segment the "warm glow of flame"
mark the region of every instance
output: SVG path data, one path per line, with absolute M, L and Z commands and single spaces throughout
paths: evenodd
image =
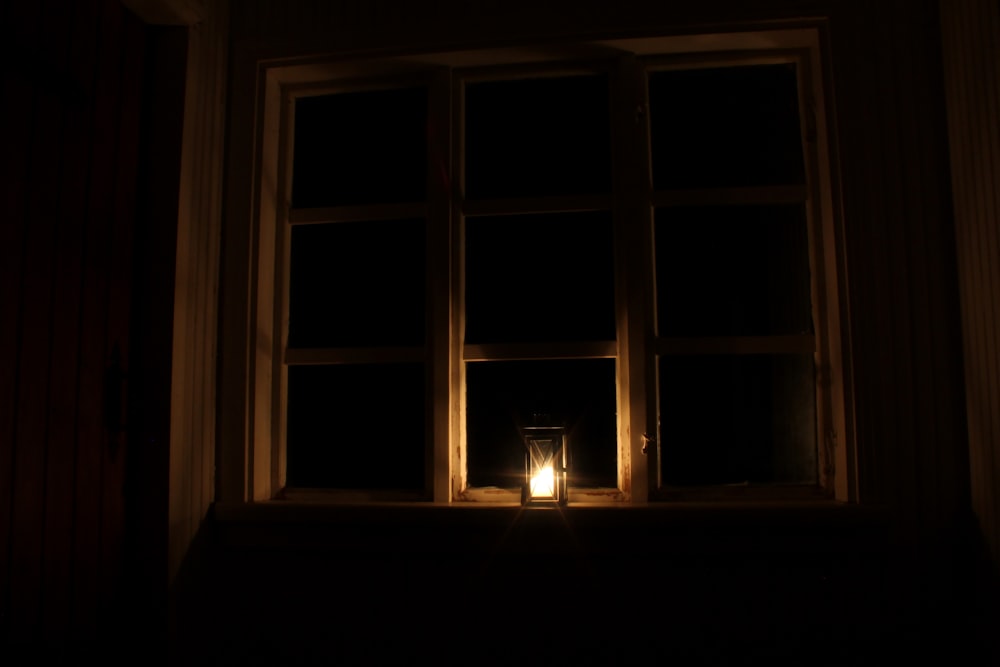
M 530 480 L 530 492 L 532 497 L 548 497 L 550 498 L 555 496 L 555 477 L 552 465 L 547 465 L 538 471 Z

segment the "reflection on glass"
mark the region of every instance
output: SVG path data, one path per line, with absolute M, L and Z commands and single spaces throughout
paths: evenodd
M 604 74 L 468 83 L 465 89 L 466 196 L 470 198 L 519 197 L 611 193 L 611 154 L 608 81 Z
M 474 487 L 493 486 L 504 488 L 520 488 L 525 476 L 525 446 L 522 439 L 522 427 L 538 425 L 565 426 L 568 443 L 570 487 L 617 487 L 617 427 L 615 361 L 611 359 L 582 360 L 504 361 L 466 363 L 466 382 L 468 456 L 467 467 L 469 485 Z
M 795 334 L 812 333 L 812 326 L 807 228 L 803 210 L 800 205 L 772 206 L 657 208 L 655 225 L 657 327 L 660 336 L 703 336 Z
M 292 228 L 289 309 L 289 347 L 298 348 L 405 345 L 422 345 L 425 328 L 425 226 L 423 220 L 405 220 L 299 225 Z
M 291 366 L 288 371 L 287 452 L 287 486 L 298 488 L 370 489 L 385 490 L 420 490 L 424 489 L 425 453 L 425 380 L 423 364 L 385 364 L 381 365 L 347 365 Z
M 425 87 L 332 94 L 298 98 L 295 103 L 295 129 L 292 200 L 293 207 L 327 207 L 347 205 L 419 202 L 425 199 L 427 141 L 426 136 L 427 110 L 427 93 Z
M 610 213 L 575 213 L 471 218 L 466 221 L 466 274 L 465 279 L 466 339 L 468 343 L 609 340 L 615 339 L 614 303 L 613 234 Z
M 648 78 L 653 182 L 656 189 L 782 185 L 805 183 L 795 67 L 790 64 L 777 64 L 652 72 Z
M 693 355 L 663 357 L 659 360 L 661 471 L 663 483 L 668 486 L 758 483 L 815 483 L 817 478 L 815 388 L 812 355 Z

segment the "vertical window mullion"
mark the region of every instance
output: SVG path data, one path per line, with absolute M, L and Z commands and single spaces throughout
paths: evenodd
M 452 81 L 450 70 L 442 70 L 433 77 L 429 89 L 427 171 L 428 216 L 427 221 L 427 332 L 428 386 L 429 442 L 427 484 L 434 502 L 449 502 L 451 498 L 450 480 L 452 476 L 451 448 L 451 396 L 455 395 L 451 374 L 451 355 L 453 334 L 450 330 L 452 279 L 450 252 L 451 230 L 451 184 L 454 180 L 451 170 Z
M 652 320 L 649 316 L 652 302 L 652 257 L 648 118 L 643 67 L 634 55 L 619 57 L 612 91 L 615 171 L 614 188 L 617 266 L 616 283 L 618 338 L 621 467 L 620 476 L 628 480 L 626 492 L 632 503 L 648 502 L 650 489 L 656 489 L 656 447 L 645 447 L 644 436 L 655 432 L 655 365 L 651 358 Z

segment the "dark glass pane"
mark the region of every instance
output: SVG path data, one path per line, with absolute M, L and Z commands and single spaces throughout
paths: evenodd
M 321 207 L 362 204 L 411 202 L 425 200 L 427 96 L 425 88 L 346 93 L 297 98 L 295 105 L 295 130 L 292 205 L 296 207 Z
M 808 355 L 695 355 L 662 357 L 659 362 L 659 394 L 662 481 L 666 485 L 765 483 L 814 483 L 816 479 L 816 440 L 815 383 L 812 357 Z
M 501 342 L 611 340 L 615 339 L 613 248 L 613 234 L 610 213 L 511 216 L 468 219 L 466 223 L 466 343 Z
M 800 206 L 748 206 L 742 207 L 663 208 L 656 210 L 655 233 L 658 332 L 662 336 L 802 334 L 812 332 L 808 242 L 805 216 Z
M 399 221 L 374 221 L 294 226 L 292 232 L 289 319 L 289 346 L 301 348 L 356 346 L 419 345 L 424 341 L 425 283 L 425 227 L 423 219 Z
M 611 359 L 530 361 L 478 362 L 466 364 L 468 463 L 468 481 L 470 486 L 516 487 L 523 482 L 525 449 L 519 434 L 519 427 L 534 425 L 560 425 L 565 427 L 568 437 L 570 476 L 570 487 L 617 487 L 617 423 L 615 361 Z
M 288 487 L 313 488 L 419 490 L 424 489 L 425 461 L 425 384 L 423 364 L 293 366 L 288 369 L 287 451 L 287 483 Z
M 665 71 L 649 73 L 653 180 L 655 189 L 776 185 L 804 183 L 804 174 L 795 67 L 783 65 L 772 65 Z
M 465 101 L 466 197 L 481 198 L 608 193 L 611 189 L 611 163 L 608 83 L 606 75 L 471 83 L 466 86 Z

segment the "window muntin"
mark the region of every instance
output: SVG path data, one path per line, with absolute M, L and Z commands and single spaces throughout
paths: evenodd
M 653 66 L 647 76 L 650 113 L 652 184 L 654 245 L 655 325 L 654 346 L 658 420 L 654 495 L 668 495 L 672 490 L 754 485 L 815 485 L 819 478 L 817 400 L 824 400 L 816 388 L 815 279 L 814 230 L 810 229 L 803 129 L 799 88 L 800 62 L 794 57 L 785 62 L 674 65 L 660 71 Z
M 426 212 L 428 87 L 389 81 L 323 90 L 289 90 L 288 187 L 291 203 L 287 213 L 278 297 L 283 302 L 281 386 L 277 387 L 282 418 L 279 428 L 284 466 L 275 483 L 284 495 L 322 489 L 377 499 L 419 499 L 428 497 L 428 373 L 425 350 L 427 342 L 427 225 Z
M 517 501 L 524 465 L 524 447 L 517 429 L 524 426 L 561 426 L 567 429 L 570 458 L 570 498 L 578 488 L 604 489 L 604 498 L 620 495 L 619 423 L 617 418 L 615 218 L 611 196 L 612 176 L 609 73 L 581 68 L 463 70 L 457 77 L 462 122 L 456 139 L 464 186 L 459 222 L 463 234 L 462 293 L 463 424 L 459 434 L 465 456 L 456 461 L 461 473 L 460 498 Z M 589 393 L 593 415 L 582 411 Z
M 816 262 L 831 246 L 829 195 L 817 191 L 816 177 L 827 178 L 826 167 L 809 162 L 826 151 L 804 143 L 805 183 L 762 185 L 658 189 L 649 191 L 647 204 L 652 208 L 644 223 L 634 195 L 642 192 L 643 169 L 653 183 L 649 164 L 628 176 L 641 187 L 618 190 L 623 163 L 620 142 L 631 121 L 643 118 L 644 99 L 630 100 L 629 85 L 619 86 L 619 78 L 633 66 L 609 63 L 601 74 L 620 97 L 611 100 L 611 134 L 619 137 L 612 145 L 616 191 L 549 196 L 543 189 L 487 193 L 498 198 L 466 198 L 462 188 L 465 178 L 462 128 L 451 136 L 452 160 L 442 160 L 440 149 L 449 150 L 434 128 L 460 127 L 462 118 L 460 86 L 463 81 L 496 81 L 561 77 L 568 67 L 561 61 L 552 73 L 480 76 L 476 71 L 466 70 L 449 85 L 429 94 L 427 127 L 434 145 L 428 171 L 427 201 L 403 201 L 367 204 L 333 200 L 324 208 L 291 208 L 285 218 L 296 225 L 345 221 L 419 218 L 427 213 L 427 256 L 438 259 L 427 261 L 429 321 L 442 324 L 442 304 L 450 304 L 452 328 L 446 342 L 430 327 L 424 346 L 388 346 L 380 352 L 378 347 L 286 348 L 284 358 L 287 363 L 308 365 L 357 362 L 390 363 L 426 361 L 427 382 L 425 394 L 426 416 L 434 413 L 433 425 L 427 432 L 435 434 L 427 444 L 428 488 L 433 484 L 435 500 L 460 499 L 468 481 L 463 478 L 467 451 L 465 403 L 466 365 L 520 360 L 581 359 L 606 359 L 615 361 L 619 419 L 617 451 L 619 487 L 627 492 L 613 497 L 628 499 L 628 478 L 661 472 L 657 450 L 662 444 L 655 409 L 645 410 L 651 420 L 644 425 L 643 410 L 636 408 L 649 398 L 655 406 L 658 360 L 671 356 L 713 353 L 728 356 L 744 352 L 754 355 L 769 354 L 781 356 L 800 354 L 813 358 L 814 376 L 818 379 L 815 408 L 818 433 L 834 432 L 829 419 L 838 415 L 835 404 L 842 399 L 834 397 L 831 410 L 827 349 L 838 340 L 837 333 L 826 330 L 839 319 L 836 312 L 828 310 L 836 304 L 835 282 L 829 276 L 831 260 Z M 656 336 L 653 328 L 656 319 L 654 267 L 637 271 L 629 268 L 654 259 L 653 210 L 686 207 L 693 209 L 723 205 L 754 205 L 777 206 L 791 203 L 805 208 L 809 234 L 809 261 L 815 334 L 771 334 L 760 336 Z M 464 223 L 479 216 L 494 217 L 535 213 L 562 213 L 571 211 L 612 213 L 617 255 L 614 269 L 617 329 L 627 321 L 630 332 L 647 326 L 651 336 L 643 346 L 631 332 L 628 341 L 622 340 L 523 342 L 472 343 L 464 340 L 465 303 L 462 294 L 465 262 Z M 758 64 L 794 64 L 798 78 L 805 72 L 816 78 L 818 71 L 813 64 L 802 70 L 801 51 L 776 57 L 767 55 L 757 58 L 742 55 L 736 60 L 683 57 L 681 65 L 660 59 L 630 61 L 638 64 L 638 78 L 648 82 L 647 75 L 674 69 L 717 69 Z M 624 276 L 628 274 L 632 290 L 642 283 L 650 300 L 648 310 L 636 307 L 637 302 L 629 296 L 627 314 L 623 312 Z M 285 483 L 283 429 L 285 420 L 275 430 L 279 450 L 271 458 L 280 462 L 274 488 L 279 488 Z M 638 446 L 633 443 L 643 432 L 654 435 L 649 459 L 637 458 Z M 827 447 L 817 455 L 822 461 L 820 483 L 831 484 L 830 467 L 833 457 Z M 644 383 L 636 381 L 638 367 L 634 362 L 637 354 L 649 357 L 651 373 Z M 307 77 L 295 76 L 285 98 L 295 98 Z M 280 373 L 275 390 L 280 397 L 281 410 L 285 410 L 287 387 Z M 654 39 L 635 42 L 641 53 L 655 55 Z M 442 273 L 441 260 L 450 255 L 443 243 L 448 238 L 454 263 Z M 808 119 L 802 122 L 803 134 L 815 138 L 817 126 Z M 451 209 L 435 190 L 442 184 L 450 189 Z M 441 91 L 458 102 L 448 121 L 448 102 L 442 103 Z M 453 66 L 464 62 L 458 54 L 452 59 L 443 56 L 438 59 Z M 450 415 L 450 434 L 441 429 L 441 417 Z M 294 120 L 286 122 L 286 138 L 294 137 Z M 280 283 L 284 269 L 279 265 L 277 272 L 279 304 L 282 291 Z M 627 41 L 608 43 L 618 50 L 631 44 Z M 817 291 L 832 300 L 825 304 L 815 298 Z M 394 88 L 406 89 L 414 86 L 404 80 Z M 385 63 L 376 68 L 379 78 L 385 75 Z M 337 94 L 351 86 L 336 82 Z M 814 82 L 809 84 L 810 94 L 820 94 Z M 267 114 L 273 114 L 278 105 L 269 102 Z M 651 480 L 652 497 L 656 497 L 658 485 Z M 359 89 L 383 87 L 363 82 Z M 453 478 L 445 487 L 440 484 L 444 476 Z M 454 234 L 441 234 L 450 223 Z M 450 407 L 442 412 L 446 392 Z M 817 247 L 820 240 L 828 246 L 825 251 Z M 816 317 L 817 302 L 825 306 Z M 279 166 L 279 172 L 290 173 L 291 169 Z M 621 199 L 623 193 L 630 193 L 628 202 Z M 825 228 L 816 234 L 820 219 Z M 826 440 L 816 442 L 818 448 L 825 446 Z M 531 57 L 521 57 L 520 63 L 529 62 Z M 267 212 L 266 195 L 261 210 Z M 621 245 L 623 239 L 629 239 L 626 248 Z M 644 494 L 633 499 L 642 503 Z M 290 182 L 284 191 L 292 193 Z M 315 87 L 305 94 L 315 95 Z M 808 108 L 816 108 L 813 100 Z

